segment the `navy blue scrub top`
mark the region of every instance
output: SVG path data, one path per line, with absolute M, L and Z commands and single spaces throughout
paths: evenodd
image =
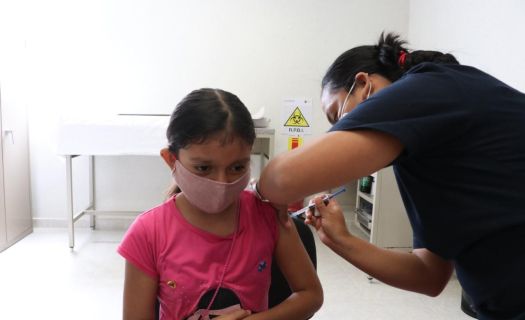
M 482 71 L 468 66 L 445 64 L 423 63 L 408 70 L 402 78 L 369 97 L 334 125 L 330 131 L 369 129 L 385 132 L 399 139 L 404 146 L 403 153 L 392 163 L 400 191 L 414 233 L 414 248 L 425 248 L 444 258 L 454 262 L 458 277 L 464 289 L 473 299 L 482 319 L 503 319 L 521 314 L 525 317 L 525 95 Z

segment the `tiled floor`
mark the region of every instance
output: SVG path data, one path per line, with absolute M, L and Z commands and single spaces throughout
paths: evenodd
M 77 228 L 76 248 L 72 252 L 67 246 L 67 231 L 63 229 L 36 229 L 34 233 L 0 254 L 0 319 L 7 320 L 46 319 L 121 319 L 121 306 L 124 262 L 115 252 L 116 247 L 122 236 L 124 231 L 92 230 L 85 228 Z M 369 282 L 364 274 L 343 260 L 318 242 L 318 271 L 325 290 L 325 303 L 313 319 L 401 319 L 405 320 L 414 319 L 472 319 L 460 311 L 460 288 L 456 279 L 452 279 L 442 294 L 436 299 L 392 288 L 376 281 Z

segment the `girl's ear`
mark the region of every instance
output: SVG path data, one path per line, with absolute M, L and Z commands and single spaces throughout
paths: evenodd
M 162 150 L 161 148 L 160 154 L 163 159 L 170 168 L 172 170 L 173 170 L 175 166 L 176 156 L 167 148 L 163 148 Z

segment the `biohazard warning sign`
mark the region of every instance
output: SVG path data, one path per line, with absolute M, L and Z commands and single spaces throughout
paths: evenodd
M 298 106 L 293 112 L 284 125 L 284 126 L 295 127 L 309 127 L 309 125 L 304 116 Z
M 312 107 L 311 100 L 307 99 L 288 99 L 284 101 L 284 106 L 282 114 L 283 124 L 282 130 L 282 134 L 297 136 L 300 136 L 311 133 L 311 125 L 309 119 L 311 119 Z

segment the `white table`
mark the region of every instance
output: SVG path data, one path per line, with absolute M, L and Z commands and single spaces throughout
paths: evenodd
M 127 217 L 138 214 L 140 211 L 108 211 L 96 210 L 95 196 L 95 184 L 94 177 L 95 171 L 94 156 L 159 156 L 159 151 L 167 145 L 166 131 L 169 121 L 169 116 L 163 115 L 117 115 L 90 120 L 74 121 L 65 122 L 60 126 L 58 140 L 58 154 L 64 156 L 66 161 L 67 211 L 69 238 L 69 247 L 73 249 L 75 244 L 74 225 L 85 214 L 90 215 L 90 226 L 94 229 L 96 215 L 103 215 L 117 217 Z M 72 165 L 73 159 L 79 156 L 89 156 L 89 205 L 79 212 L 74 212 L 73 176 Z M 273 158 L 274 146 L 274 129 L 262 128 L 256 128 L 256 138 L 252 153 L 261 155 L 261 170 L 266 160 Z

